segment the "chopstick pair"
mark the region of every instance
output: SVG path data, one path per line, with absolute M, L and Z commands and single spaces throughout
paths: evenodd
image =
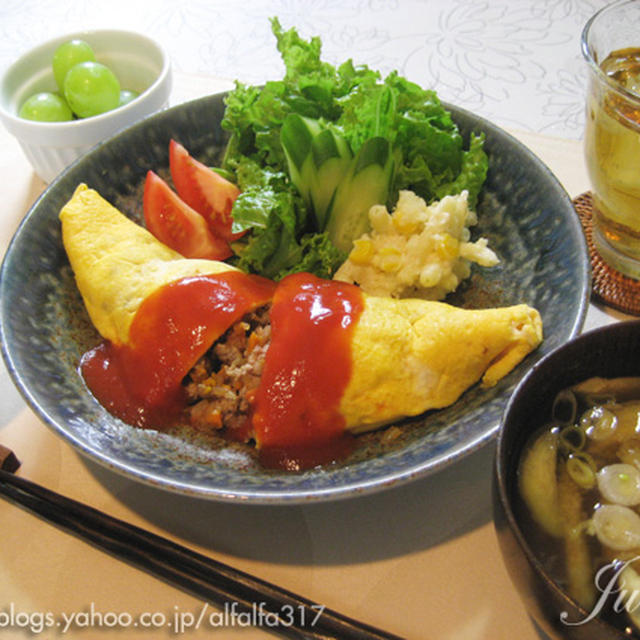
M 89 506 L 63 496 L 12 473 L 19 467 L 19 463 L 11 451 L 0 445 L 0 494 L 38 515 L 121 559 L 150 573 L 216 606 L 233 605 L 233 612 L 253 615 L 250 619 L 259 623 L 265 620 L 264 630 L 288 637 L 309 640 L 401 640 L 399 637 L 345 616 L 268 582 L 214 560 L 160 536 L 115 518 Z M 256 616 L 257 606 L 261 615 Z

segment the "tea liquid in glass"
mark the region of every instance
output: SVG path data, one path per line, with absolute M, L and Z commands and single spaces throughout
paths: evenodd
M 586 160 L 593 188 L 594 204 L 594 234 L 600 233 L 614 249 L 636 260 L 640 260 L 640 48 L 628 48 L 611 53 L 600 65 L 604 73 L 636 96 L 628 96 L 592 79 L 587 105 L 587 118 L 585 136 Z M 632 275 L 640 278 L 640 273 Z

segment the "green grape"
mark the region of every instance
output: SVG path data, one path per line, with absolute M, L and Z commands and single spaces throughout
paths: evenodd
M 131 90 L 124 89 L 120 91 L 120 97 L 119 106 L 123 106 L 127 104 L 139 96 L 139 93 Z
M 88 61 L 80 63 L 71 68 L 65 77 L 64 92 L 66 99 L 73 112 L 78 116 L 82 118 L 94 116 L 115 108 L 119 105 L 120 97 L 120 88 L 119 81 L 110 69 L 101 63 Z
M 51 122 L 68 121 L 73 119 L 73 115 L 71 110 L 65 100 L 60 96 L 54 93 L 48 92 L 39 92 L 29 97 L 22 105 L 18 113 L 19 117 L 30 120 L 46 122 Z
M 79 39 L 73 39 L 58 46 L 54 54 L 52 62 L 53 71 L 56 82 L 61 92 L 64 92 L 64 80 L 67 73 L 73 66 L 82 62 L 91 61 L 95 61 L 95 55 L 93 50 L 87 42 Z

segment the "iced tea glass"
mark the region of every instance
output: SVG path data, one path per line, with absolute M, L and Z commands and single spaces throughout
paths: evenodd
M 625 0 L 612 3 L 595 13 L 587 23 L 582 34 L 582 50 L 589 67 L 589 80 L 586 102 L 585 157 L 593 193 L 593 238 L 596 249 L 606 263 L 626 276 L 640 280 L 640 0 Z

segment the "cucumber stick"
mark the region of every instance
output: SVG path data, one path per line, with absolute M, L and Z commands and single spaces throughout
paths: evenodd
M 315 136 L 322 130 L 318 121 L 295 114 L 289 114 L 284 120 L 280 135 L 281 141 L 287 160 L 290 178 L 292 182 L 301 194 L 307 205 L 311 202 L 310 190 L 311 186 L 311 177 L 314 171 L 312 152 L 312 142 Z
M 291 113 L 285 118 L 281 131 L 281 141 L 287 160 L 291 180 L 315 216 L 317 231 L 327 231 L 330 239 L 335 246 L 348 253 L 351 249 L 353 240 L 369 229 L 368 211 L 373 204 L 386 204 L 394 175 L 395 165 L 393 150 L 388 140 L 379 136 L 368 138 L 354 157 L 347 141 L 333 129 L 324 127 L 319 121 Z
M 319 230 L 324 230 L 328 212 L 332 204 L 337 187 L 349 169 L 352 159 L 352 153 L 346 140 L 340 136 L 336 135 L 332 130 L 326 129 L 314 138 L 312 142 L 312 149 L 313 163 L 315 170 L 311 178 L 311 204 L 313 208 Z
M 295 114 L 290 114 L 285 118 L 281 131 L 281 141 L 287 160 L 290 178 L 315 216 L 317 229 L 321 231 L 324 229 L 327 210 L 331 202 L 338 183 L 347 171 L 353 157 L 347 141 L 331 129 L 323 128 L 318 121 Z
M 394 175 L 395 165 L 394 154 L 387 138 L 375 137 L 367 140 L 353 160 L 348 172 L 338 186 L 332 204 L 326 229 L 330 239 L 335 246 L 347 253 L 351 250 L 353 241 L 370 229 L 368 211 L 374 204 L 386 204 Z

